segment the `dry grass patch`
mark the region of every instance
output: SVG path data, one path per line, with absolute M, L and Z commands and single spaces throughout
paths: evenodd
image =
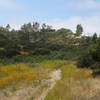
M 64 66 L 61 68 L 62 74 L 62 80 L 58 81 L 56 85 L 53 90 L 50 91 L 45 99 L 46 100 L 100 100 L 100 87 L 99 89 L 100 85 L 100 79 L 92 78 L 91 74 L 92 72 L 92 71 L 88 69 L 79 69 L 75 66 L 71 65 L 67 65 L 69 66 Z

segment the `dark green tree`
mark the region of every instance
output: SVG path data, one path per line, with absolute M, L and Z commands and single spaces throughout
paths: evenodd
M 92 38 L 93 43 L 96 43 L 97 41 L 97 34 L 95 32 Z
M 82 34 L 83 30 L 83 28 L 81 24 L 78 24 L 76 28 L 76 35 L 79 36 Z

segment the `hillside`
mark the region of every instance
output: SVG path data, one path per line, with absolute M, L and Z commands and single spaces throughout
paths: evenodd
M 100 38 L 99 36 L 98 38 L 96 33 L 92 36 L 82 36 L 83 30 L 82 26 L 79 24 L 76 29 L 76 33 L 73 33 L 70 29 L 66 29 L 62 28 L 57 30 L 50 27 L 50 26 L 43 24 L 42 27 L 38 27 L 39 23 L 35 22 L 33 26 L 31 23 L 30 23 L 22 25 L 22 27 L 18 30 L 11 30 L 6 27 L 0 27 L 0 100 L 55 100 L 89 100 L 99 100 L 100 98 L 100 43 Z

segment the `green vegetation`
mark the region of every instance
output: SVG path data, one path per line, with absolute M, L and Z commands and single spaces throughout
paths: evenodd
M 83 31 L 83 27 L 80 25 L 82 24 L 78 24 L 77 26 L 76 35 L 79 36 L 81 35 Z
M 94 33 L 93 40 L 95 40 L 96 43 L 90 46 L 87 50 L 87 51 L 84 52 L 79 58 L 78 62 L 78 66 L 84 68 L 89 68 L 93 69 L 93 75 L 100 75 L 100 37 L 97 41 L 97 38 L 95 34 Z
M 22 62 L 26 63 L 28 62 L 32 63 L 33 62 L 46 60 L 61 59 L 71 59 L 78 56 L 82 51 L 83 53 L 83 49 L 87 48 L 87 44 L 85 41 L 85 37 L 78 38 L 77 35 L 77 33 L 79 37 L 82 34 L 83 30 L 82 26 L 81 25 L 77 25 L 77 29 L 76 33 L 74 33 L 69 29 L 62 28 L 57 30 L 53 29 L 51 26 L 44 24 L 40 25 L 38 22 L 34 22 L 33 24 L 30 23 L 22 25 L 20 29 L 18 30 L 16 30 L 12 29 L 11 31 L 10 25 L 7 25 L 6 27 L 0 27 L 0 64 L 9 64 L 13 63 Z M 94 42 L 95 37 L 95 35 L 93 40 Z M 9 29 L 8 27 L 9 26 Z

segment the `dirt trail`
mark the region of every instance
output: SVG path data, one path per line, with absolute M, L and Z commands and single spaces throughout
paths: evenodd
M 44 100 L 44 99 L 49 91 L 52 89 L 53 89 L 54 85 L 55 87 L 56 81 L 57 81 L 61 79 L 61 71 L 59 70 L 57 70 L 51 73 L 50 74 L 51 79 L 47 80 L 49 81 L 48 84 L 49 82 L 49 87 L 44 91 L 43 92 L 39 98 L 38 100 Z
M 56 82 L 56 81 L 61 79 L 61 71 L 60 70 L 56 70 L 50 73 L 49 74 L 50 78 L 44 82 L 43 81 L 42 85 L 39 86 L 35 88 L 36 87 L 33 88 L 32 86 L 26 87 L 22 89 L 18 90 L 17 91 L 13 93 L 9 93 L 8 96 L 4 96 L 4 94 L 2 93 L 0 93 L 0 100 L 44 100 L 44 99 L 49 91 L 55 86 Z M 48 84 L 46 87 L 45 84 Z M 44 88 L 42 87 L 45 86 Z

